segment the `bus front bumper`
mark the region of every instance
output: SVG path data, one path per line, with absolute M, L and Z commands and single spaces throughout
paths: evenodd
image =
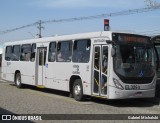
M 155 87 L 154 89 L 142 90 L 122 90 L 112 87 L 111 86 L 110 92 L 108 98 L 111 99 L 122 99 L 137 98 L 151 98 L 155 97 Z

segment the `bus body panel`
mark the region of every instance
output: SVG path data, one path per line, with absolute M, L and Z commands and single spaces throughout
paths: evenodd
M 18 68 L 15 67 L 17 67 L 17 63 L 14 63 L 14 60 L 13 62 L 9 61 L 4 61 L 5 57 L 5 55 L 3 55 L 2 66 L 2 73 L 5 73 L 2 75 L 2 79 L 5 79 L 9 81 L 13 81 L 14 79 L 14 70 Z M 6 51 L 6 49 L 5 51 L 6 47 L 4 47 L 4 54 Z
M 154 89 L 140 90 L 120 90 L 114 87 L 110 86 L 109 89 L 110 89 L 109 92 L 110 94 L 108 99 L 122 99 L 137 98 L 150 98 L 155 96 L 155 87 Z
M 21 75 L 21 77 L 22 83 L 31 85 L 35 85 L 35 62 L 23 62 L 19 63 L 20 68 L 16 70 L 20 71 Z M 17 66 L 15 69 L 15 71 L 17 67 L 18 68 Z M 16 72 L 14 71 L 13 71 L 14 73 Z
M 112 74 L 110 77 L 109 86 L 108 94 L 109 93 L 108 99 L 122 99 L 133 98 L 137 98 L 154 97 L 155 95 L 156 79 L 156 75 L 154 78 L 151 83 L 147 84 L 126 84 L 121 81 L 117 76 L 118 75 Z M 123 89 L 120 89 L 116 88 L 115 84 L 114 83 L 112 78 L 116 78 L 123 87 Z

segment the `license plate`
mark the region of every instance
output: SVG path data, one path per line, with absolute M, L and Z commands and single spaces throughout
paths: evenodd
M 138 85 L 125 85 L 125 90 L 140 90 L 140 86 Z

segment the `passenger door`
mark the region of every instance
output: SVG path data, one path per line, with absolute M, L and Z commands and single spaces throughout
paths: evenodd
M 108 83 L 107 85 L 108 75 L 108 46 L 106 45 L 94 45 L 93 54 L 94 54 L 93 59 L 93 72 L 92 76 L 93 74 L 92 85 L 92 94 L 98 96 L 107 96 L 107 91 Z
M 37 47 L 37 51 L 36 66 L 36 85 L 45 85 L 45 68 L 46 58 L 47 48 L 45 47 Z

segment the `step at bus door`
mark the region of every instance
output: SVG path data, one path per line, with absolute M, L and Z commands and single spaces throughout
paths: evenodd
M 40 47 L 38 48 L 37 49 L 37 56 L 36 60 L 37 58 L 36 63 L 36 85 L 44 85 L 45 83 L 45 68 L 46 56 L 47 48 L 45 47 Z
M 107 88 L 108 72 L 108 46 L 106 45 L 94 45 L 93 60 L 93 75 L 92 84 L 93 82 L 92 87 L 92 94 L 98 96 L 107 96 Z

